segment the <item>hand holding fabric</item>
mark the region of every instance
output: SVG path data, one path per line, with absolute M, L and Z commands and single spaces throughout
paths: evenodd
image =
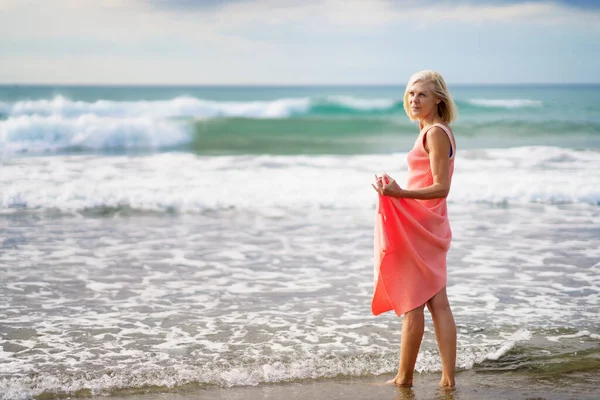
M 376 185 L 370 184 L 380 195 L 394 197 L 401 197 L 402 191 L 401 187 L 397 183 L 392 177 L 385 173 L 380 177 L 375 174 L 376 181 Z

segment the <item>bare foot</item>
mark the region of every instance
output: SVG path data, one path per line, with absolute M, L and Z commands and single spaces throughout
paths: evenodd
M 455 387 L 455 382 L 453 378 L 452 380 L 448 378 L 442 377 L 440 384 L 441 387 L 447 389 L 451 389 Z
M 397 376 L 392 379 L 386 382 L 386 384 L 393 384 L 400 387 L 412 387 L 413 385 L 412 379 L 404 379 L 398 374 Z

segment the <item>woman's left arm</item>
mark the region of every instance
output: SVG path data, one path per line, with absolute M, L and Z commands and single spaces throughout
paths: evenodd
M 395 185 L 383 185 L 383 194 L 389 196 L 399 198 L 408 198 L 424 200 L 442 198 L 446 198 L 450 189 L 450 181 L 449 170 L 450 164 L 449 157 L 451 146 L 450 141 L 446 133 L 440 127 L 434 127 L 427 133 L 426 150 L 428 150 L 430 162 L 430 167 L 433 179 L 433 184 L 427 187 L 408 190 L 402 189 L 394 182 Z M 386 191 L 386 186 L 391 186 L 387 192 Z

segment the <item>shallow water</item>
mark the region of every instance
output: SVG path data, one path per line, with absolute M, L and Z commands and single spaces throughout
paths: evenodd
M 146 398 L 178 398 L 303 397 L 307 391 L 314 399 L 377 395 L 436 398 L 440 366 L 430 316 L 417 366 L 420 382 L 411 393 L 371 385 L 396 371 L 401 320 L 390 313 L 375 318 L 370 313 L 373 273 L 373 226 L 377 197 L 370 186 L 374 174 L 389 173 L 402 185 L 408 174 L 405 159 L 418 131 L 402 114 L 401 87 L 246 88 L 38 87 L 0 87 L 0 398 L 4 400 L 110 395 Z M 454 237 L 448 260 L 448 293 L 458 326 L 459 388 L 455 398 L 593 398 L 600 367 L 600 151 L 599 89 L 593 86 L 453 87 L 461 114 L 454 126 L 458 148 L 449 211 Z
M 0 384 L 7 400 L 40 393 L 75 392 L 106 394 L 125 388 L 175 387 L 191 384 L 223 387 L 338 377 L 374 376 L 392 373 L 397 366 L 400 320 L 391 314 L 375 318 L 369 313 L 372 284 L 372 210 L 351 211 L 332 210 L 290 211 L 284 218 L 234 210 L 198 214 L 172 215 L 150 214 L 90 216 L 27 212 L 8 214 L 0 220 L 6 236 L 0 261 L 2 277 L 2 371 Z M 596 207 L 580 205 L 532 205 L 508 208 L 489 205 L 451 205 L 455 238 L 449 257 L 448 292 L 458 327 L 458 368 L 486 372 L 510 371 L 517 376 L 535 371 L 553 379 L 572 372 L 590 373 L 600 371 L 600 288 L 600 249 L 596 225 L 600 216 Z M 440 371 L 440 364 L 429 317 L 417 371 Z

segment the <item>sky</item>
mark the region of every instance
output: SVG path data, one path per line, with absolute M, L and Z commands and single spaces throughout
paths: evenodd
M 0 0 L 0 84 L 136 84 L 271 85 L 352 84 L 357 85 L 404 84 L 413 72 L 432 68 L 442 73 L 447 81 L 454 84 L 485 83 L 600 83 L 600 0 L 558 1 L 436 0 Z

